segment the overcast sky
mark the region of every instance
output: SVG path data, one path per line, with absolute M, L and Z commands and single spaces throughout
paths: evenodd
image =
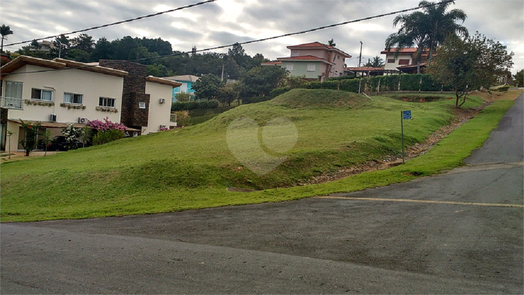
M 201 49 L 290 33 L 336 23 L 364 18 L 410 8 L 417 7 L 419 0 L 230 0 L 217 0 L 215 2 L 124 24 L 85 32 L 96 40 L 105 36 L 109 41 L 127 36 L 154 38 L 161 38 L 170 42 L 174 50 L 190 51 L 193 46 Z M 110 0 L 103 1 L 78 0 L 18 0 L 14 1 L 0 0 L 0 22 L 10 26 L 14 34 L 9 36 L 5 44 L 44 37 L 109 23 L 167 10 L 202 1 L 198 0 Z M 349 66 L 357 66 L 360 46 L 362 40 L 362 63 L 376 56 L 385 57 L 380 54 L 387 36 L 397 31 L 392 24 L 395 14 L 309 33 L 242 46 L 250 56 L 260 53 L 271 60 L 290 55 L 286 46 L 316 41 L 326 43 L 333 38 L 338 48 L 353 56 L 345 62 Z M 457 0 L 449 9 L 462 9 L 468 16 L 464 24 L 472 34 L 477 31 L 507 46 L 508 51 L 515 52 L 513 73 L 524 68 L 524 0 Z M 14 51 L 22 45 L 15 45 L 4 49 Z

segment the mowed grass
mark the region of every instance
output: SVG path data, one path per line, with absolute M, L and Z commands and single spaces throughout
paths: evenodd
M 421 142 L 440 127 L 449 123 L 452 117 L 453 101 L 445 99 L 429 103 L 408 103 L 385 97 L 366 97 L 350 93 L 331 90 L 300 90 L 296 89 L 268 102 L 240 106 L 199 125 L 135 138 L 125 139 L 102 146 L 91 147 L 50 156 L 1 164 L 1 203 L 0 212 L 2 221 L 24 221 L 145 214 L 241 204 L 283 201 L 337 192 L 357 190 L 409 180 L 421 175 L 430 175 L 459 165 L 465 157 L 485 140 L 512 102 L 508 101 L 497 102 L 423 156 L 392 169 L 365 173 L 328 183 L 315 185 L 303 185 L 313 177 L 371 160 L 400 155 L 400 110 L 411 110 L 414 120 L 404 122 L 405 140 L 408 145 Z M 260 148 L 234 155 L 235 147 L 252 144 L 242 141 L 247 130 L 259 133 L 255 136 L 249 136 Z M 263 175 L 244 160 L 251 159 L 263 166 L 276 159 L 282 159 L 280 165 Z M 276 118 L 284 118 L 294 126 L 296 132 L 280 132 L 278 124 L 272 125 Z M 482 99 L 473 97 L 464 107 L 473 107 L 482 104 Z M 250 193 L 227 191 L 228 187 L 257 189 Z M 295 142 L 291 149 L 285 143 Z

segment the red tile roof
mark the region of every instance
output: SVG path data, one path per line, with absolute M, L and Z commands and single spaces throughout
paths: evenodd
M 390 48 L 390 50 L 385 50 L 381 51 L 381 54 L 394 53 L 398 51 L 400 53 L 415 53 L 417 52 L 417 48 Z M 428 49 L 424 49 L 423 52 L 424 53 L 428 53 L 429 51 Z
M 322 58 L 310 55 L 306 55 L 302 56 L 295 56 L 291 57 L 277 58 L 278 61 L 318 61 L 326 63 L 333 65 L 335 63 L 332 63 Z
M 373 67 L 346 67 L 345 70 L 354 71 L 383 71 L 384 69 L 384 67 L 375 68 Z
M 315 41 L 317 42 L 313 42 L 296 45 L 288 46 L 286 47 L 291 50 L 294 49 L 324 49 L 330 51 L 336 51 L 341 54 L 345 56 L 346 58 L 350 58 L 352 56 L 333 46 L 328 45 Z
M 318 47 L 322 47 L 330 49 L 332 49 L 335 47 L 318 42 L 310 42 L 312 43 L 307 43 L 296 45 L 291 46 L 287 46 L 288 49 L 305 48 Z
M 260 64 L 263 66 L 274 66 L 281 65 L 281 62 L 279 61 L 269 61 L 271 62 L 266 62 Z

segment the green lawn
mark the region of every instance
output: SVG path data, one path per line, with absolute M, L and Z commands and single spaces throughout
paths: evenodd
M 109 216 L 166 212 L 209 207 L 290 200 L 335 192 L 361 190 L 365 188 L 410 180 L 419 175 L 428 175 L 460 165 L 463 158 L 484 141 L 513 101 L 500 101 L 487 108 L 483 113 L 456 131 L 425 155 L 392 169 L 365 173 L 325 184 L 304 185 L 310 178 L 356 164 L 400 153 L 400 110 L 412 110 L 414 120 L 405 122 L 405 140 L 408 145 L 422 141 L 433 132 L 450 121 L 453 101 L 444 99 L 429 103 L 409 103 L 385 97 L 368 98 L 350 93 L 331 90 L 312 90 L 296 89 L 268 102 L 240 106 L 195 126 L 134 138 L 125 139 L 108 144 L 45 157 L 2 163 L 1 168 L 1 205 L 0 212 L 2 221 L 22 221 Z M 273 164 L 276 158 L 282 163 L 266 174 L 254 173 L 260 167 Z M 248 159 L 256 164 L 243 165 L 231 151 L 243 150 L 241 159 Z M 228 192 L 227 187 L 258 189 L 254 192 Z M 474 98 L 463 107 L 472 107 L 482 104 L 481 98 Z M 285 118 L 286 124 L 271 124 L 275 118 Z M 252 146 L 256 149 L 245 149 Z

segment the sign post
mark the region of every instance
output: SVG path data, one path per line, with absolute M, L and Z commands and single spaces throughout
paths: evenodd
M 403 126 L 403 122 L 404 120 L 408 120 L 412 118 L 411 115 L 411 110 L 406 110 L 408 111 L 401 111 L 401 135 L 402 153 L 403 163 L 405 163 L 405 159 L 404 144 L 404 137 Z

